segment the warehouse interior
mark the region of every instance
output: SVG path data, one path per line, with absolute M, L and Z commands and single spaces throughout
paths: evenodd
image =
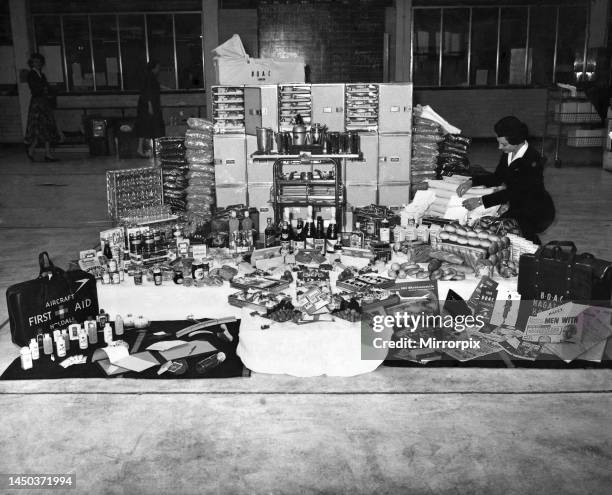
M 94 247 L 100 231 L 113 225 L 107 214 L 107 171 L 152 166 L 153 160 L 133 156 L 119 157 L 119 126 L 135 117 L 142 60 L 173 52 L 162 73 L 162 107 L 167 136 L 185 134 L 187 116 L 211 118 L 215 70 L 210 51 L 237 33 L 251 57 L 274 57 L 296 52 L 307 59 L 312 84 L 360 82 L 413 83 L 412 104 L 428 105 L 472 139 L 469 161 L 493 172 L 500 156 L 492 124 L 505 115 L 516 115 L 529 126 L 531 142 L 546 155 L 545 182 L 558 210 L 555 222 L 541 237 L 542 241 L 573 240 L 579 252 L 590 251 L 603 260 L 612 260 L 612 172 L 604 166 L 611 149 L 604 118 L 581 127 L 602 137 L 593 147 L 568 146 L 550 125 L 551 86 L 571 83 L 594 60 L 592 89 L 609 96 L 610 0 L 539 1 L 434 0 L 192 0 L 144 1 L 2 0 L 0 7 L 3 80 L 0 86 L 0 225 L 3 239 L 0 291 L 38 275 L 37 253 L 48 251 L 57 266 L 68 267 L 82 249 Z M 66 493 L 230 493 L 605 494 L 610 493 L 612 446 L 612 371 L 607 367 L 583 365 L 545 369 L 508 367 L 384 367 L 363 375 L 302 377 L 256 373 L 247 378 L 192 380 L 91 379 L 0 381 L 2 412 L 0 474 L 76 473 L 76 485 Z M 28 160 L 23 145 L 30 95 L 24 73 L 30 53 L 45 48 L 47 76 L 54 71 L 57 94 L 56 119 L 66 138 L 54 147 L 55 163 Z M 20 352 L 11 340 L 7 305 L 0 303 L 0 371 L 4 371 Z M 109 133 L 101 151 L 91 148 L 91 116 L 106 119 Z M 115 65 L 101 49 L 119 52 L 119 69 Z M 441 37 L 450 49 L 439 50 Z M 612 359 L 610 342 L 605 355 Z

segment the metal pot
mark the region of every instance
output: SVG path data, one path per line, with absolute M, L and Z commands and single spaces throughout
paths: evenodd
M 271 128 L 265 128 L 257 127 L 256 130 L 257 146 L 258 152 L 263 153 L 267 153 L 271 151 L 272 147 L 274 133 Z
M 294 125 L 292 132 L 293 144 L 297 146 L 301 146 L 309 144 L 310 138 L 306 126 L 302 125 Z

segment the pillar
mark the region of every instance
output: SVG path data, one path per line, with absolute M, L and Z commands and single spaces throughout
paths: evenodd
M 32 51 L 32 46 L 28 20 L 29 16 L 29 0 L 9 0 L 10 18 L 13 43 L 15 66 L 18 84 L 18 93 L 21 115 L 22 132 L 25 137 L 30 96 L 30 92 L 26 81 L 20 77 L 20 72 L 24 69 L 28 69 L 27 62 Z
M 204 69 L 206 96 L 206 113 L 208 118 L 212 120 L 212 95 L 211 86 L 215 84 L 215 76 L 212 50 L 219 45 L 219 30 L 218 26 L 219 18 L 219 0 L 202 0 L 203 49 Z
M 411 79 L 410 69 L 411 51 L 411 27 L 412 5 L 412 0 L 395 0 L 395 8 L 396 12 L 395 23 L 395 44 L 394 71 L 390 71 L 395 74 L 394 79 L 397 82 L 409 82 Z

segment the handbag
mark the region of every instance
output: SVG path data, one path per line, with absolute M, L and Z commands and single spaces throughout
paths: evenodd
M 577 254 L 577 249 L 573 242 L 565 241 L 552 241 L 531 254 L 521 254 L 519 262 L 518 291 L 521 295 L 522 307 L 526 305 L 525 316 L 534 316 L 538 313 L 569 302 L 579 302 L 584 304 L 600 306 L 610 306 L 612 291 L 612 262 L 598 259 L 589 253 Z
M 31 338 L 37 338 L 38 334 L 65 328 L 72 323 L 81 323 L 89 317 L 96 317 L 99 311 L 97 293 L 96 280 L 93 275 L 81 270 L 67 271 L 55 266 L 50 260 L 47 251 L 39 254 L 40 273 L 38 277 L 32 280 L 12 285 L 7 289 L 6 294 L 12 341 L 19 346 L 27 346 Z

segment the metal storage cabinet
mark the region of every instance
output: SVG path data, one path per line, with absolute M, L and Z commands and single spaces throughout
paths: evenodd
M 256 135 L 256 127 L 262 127 L 271 128 L 276 132 L 278 129 L 278 94 L 276 85 L 262 85 L 264 86 L 251 87 L 247 86 L 244 88 L 245 110 L 245 125 L 246 133 L 250 135 Z
M 328 131 L 343 131 L 345 126 L 344 117 L 345 119 L 344 104 L 344 84 L 314 84 L 311 86 L 312 108 L 312 123 L 319 123 L 327 126 Z
M 378 129 L 379 133 L 410 133 L 412 125 L 412 108 L 413 92 L 412 83 L 400 83 L 388 84 L 379 84 L 379 125 Z
M 378 192 L 379 196 L 379 204 L 386 206 L 401 206 L 409 203 L 410 191 L 410 185 L 409 181 L 404 183 L 392 183 L 380 184 Z
M 245 132 L 245 115 L 244 88 L 241 86 L 211 86 L 214 132 L 218 134 L 239 134 Z
M 363 157 L 363 161 L 353 160 L 346 160 L 345 165 L 345 182 L 347 185 L 352 184 L 368 184 L 372 183 L 376 184 L 378 171 L 377 171 L 379 155 L 378 148 L 378 135 L 375 133 L 359 133 L 361 150 Z
M 393 134 L 379 135 L 379 136 L 379 158 L 378 160 L 379 170 L 378 180 L 381 185 L 388 182 L 410 182 L 411 144 L 411 134 Z
M 221 208 L 229 205 L 240 204 L 247 205 L 247 187 L 245 186 L 226 185 L 222 184 L 221 185 L 217 184 L 215 189 L 216 193 L 216 200 L 217 206 Z
M 246 186 L 246 161 L 245 136 L 225 136 L 215 135 L 214 140 L 215 181 L 217 184 Z
M 249 186 L 253 183 L 261 183 L 263 182 L 272 184 L 273 179 L 273 166 L 274 160 L 254 160 L 251 155 L 257 151 L 257 140 L 256 136 L 247 135 L 246 138 L 247 181 Z

